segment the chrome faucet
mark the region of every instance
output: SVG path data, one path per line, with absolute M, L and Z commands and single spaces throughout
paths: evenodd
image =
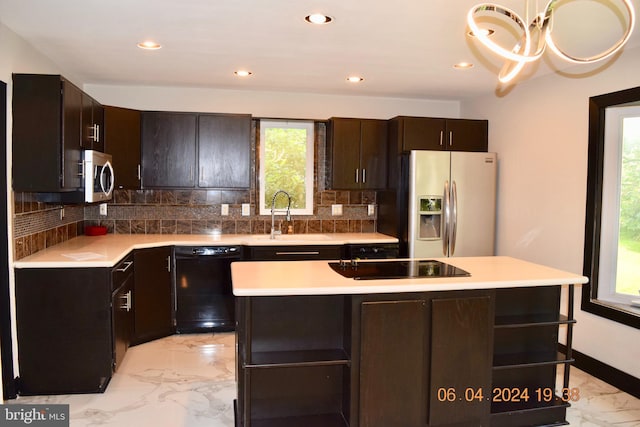
M 287 196 L 288 200 L 288 205 L 286 209 L 286 220 L 289 221 L 291 220 L 290 208 L 291 204 L 291 197 L 286 191 L 282 190 L 277 190 L 272 198 L 271 217 L 271 228 L 270 239 L 275 239 L 276 234 L 280 234 L 283 232 L 280 230 L 276 231 L 274 225 L 275 207 L 276 197 L 281 193 Z

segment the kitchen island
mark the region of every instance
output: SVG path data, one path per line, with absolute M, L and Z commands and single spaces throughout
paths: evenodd
M 438 260 L 471 273 L 466 277 L 355 280 L 338 274 L 324 261 L 232 263 L 233 290 L 237 300 L 238 382 L 236 424 L 243 427 L 334 426 L 386 427 L 441 426 L 525 426 L 565 424 L 566 409 L 579 391 L 568 390 L 573 320 L 573 285 L 587 283 L 586 277 L 507 257 L 443 258 Z M 566 353 L 558 355 L 559 328 L 566 328 Z M 568 290 L 564 308 L 560 307 L 563 286 Z M 564 366 L 564 377 L 557 382 L 558 366 Z

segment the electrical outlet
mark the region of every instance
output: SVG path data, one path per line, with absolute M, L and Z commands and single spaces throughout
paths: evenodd
M 331 207 L 331 212 L 332 216 L 339 216 L 343 214 L 342 205 L 340 204 L 333 204 Z
M 99 214 L 103 216 L 107 216 L 108 215 L 107 211 L 108 213 L 107 207 L 107 203 L 101 203 L 99 206 Z
M 227 204 L 222 204 L 221 207 L 221 215 L 224 216 L 228 216 L 229 214 L 229 205 Z
M 243 203 L 241 212 L 242 216 L 249 216 L 250 214 L 250 204 L 248 203 Z
M 375 204 L 368 204 L 368 207 L 367 212 L 368 216 L 372 216 L 375 215 Z

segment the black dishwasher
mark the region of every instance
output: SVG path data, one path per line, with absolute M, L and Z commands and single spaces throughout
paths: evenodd
M 176 329 L 178 333 L 229 331 L 235 330 L 234 299 L 231 283 L 230 263 L 242 259 L 242 246 L 193 247 L 177 246 L 175 250 L 176 274 Z

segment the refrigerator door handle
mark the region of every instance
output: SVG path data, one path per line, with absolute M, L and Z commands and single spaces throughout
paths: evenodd
M 455 251 L 456 238 L 457 226 L 457 185 L 455 181 L 452 181 L 451 196 L 451 223 L 450 230 L 451 236 L 449 240 L 450 242 L 450 252 L 449 256 L 453 256 Z
M 449 231 L 450 205 L 450 200 L 449 181 L 445 181 L 444 185 L 443 202 L 443 227 L 442 225 L 443 230 L 441 233 L 442 238 L 443 252 L 443 256 L 448 256 Z

